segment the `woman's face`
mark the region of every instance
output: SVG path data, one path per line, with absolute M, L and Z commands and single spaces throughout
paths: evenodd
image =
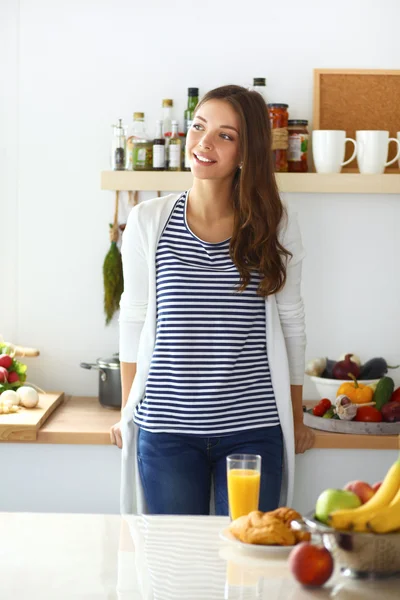
M 214 99 L 206 102 L 196 112 L 192 125 L 187 134 L 186 147 L 191 166 L 191 170 L 194 176 L 201 179 L 225 179 L 234 176 L 240 162 L 239 135 L 239 118 L 232 106 L 227 101 Z

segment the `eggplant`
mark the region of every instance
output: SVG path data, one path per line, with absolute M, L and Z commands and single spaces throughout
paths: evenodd
M 326 358 L 326 365 L 324 370 L 321 375 L 321 377 L 326 378 L 332 379 L 334 378 L 333 373 L 333 368 L 337 361 Z
M 394 369 L 399 367 L 399 365 L 395 366 L 389 366 L 384 358 L 378 357 L 371 359 L 362 365 L 361 365 L 359 377 L 357 377 L 361 380 L 378 379 L 383 377 L 387 373 L 389 368 Z

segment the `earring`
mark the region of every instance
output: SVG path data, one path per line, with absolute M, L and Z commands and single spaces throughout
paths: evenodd
M 240 163 L 238 166 L 239 169 L 242 169 L 243 163 Z

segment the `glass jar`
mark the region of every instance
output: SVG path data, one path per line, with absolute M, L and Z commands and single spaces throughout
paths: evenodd
M 275 172 L 287 172 L 288 170 L 287 152 L 288 148 L 288 105 L 280 103 L 278 104 L 268 104 L 268 110 L 272 132 L 272 149 Z
M 288 171 L 295 173 L 308 173 L 308 145 L 309 139 L 308 124 L 308 120 L 288 120 Z
M 152 170 L 153 166 L 153 143 L 147 134 L 145 128 L 145 115 L 141 112 L 136 112 L 134 115 L 134 125 L 131 142 L 132 152 L 132 169 L 136 171 Z

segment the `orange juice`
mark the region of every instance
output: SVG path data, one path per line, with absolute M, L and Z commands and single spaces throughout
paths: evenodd
M 258 510 L 259 500 L 260 478 L 260 472 L 250 469 L 230 469 L 227 474 L 228 482 L 228 499 L 231 519 L 233 520 L 241 516 L 246 515 L 251 511 Z

